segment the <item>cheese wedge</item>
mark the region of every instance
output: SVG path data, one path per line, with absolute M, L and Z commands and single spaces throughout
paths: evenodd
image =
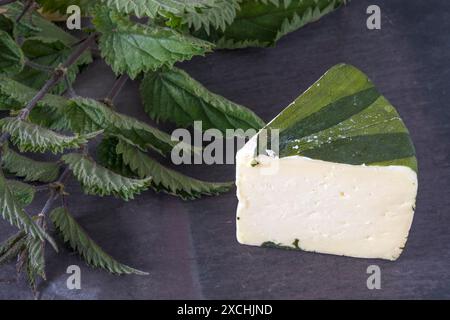
M 417 186 L 416 161 L 413 147 L 407 130 L 394 108 L 375 90 L 372 84 L 362 72 L 349 65 L 338 65 L 332 69 L 270 123 L 265 129 L 280 129 L 280 143 L 279 154 L 257 152 L 257 136 L 253 137 L 236 155 L 237 170 L 236 177 L 238 203 L 237 214 L 237 238 L 240 243 L 258 246 L 269 246 L 364 258 L 397 259 L 403 250 L 413 219 Z

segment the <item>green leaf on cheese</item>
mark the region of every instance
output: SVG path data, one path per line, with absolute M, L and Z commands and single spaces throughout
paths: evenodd
M 266 126 L 267 129 L 279 129 L 279 156 L 284 157 L 297 155 L 326 161 L 358 165 L 397 165 L 406 166 L 417 171 L 417 163 L 414 147 L 406 127 L 396 110 L 377 90 L 372 83 L 364 73 L 352 66 L 344 64 L 339 64 L 328 71 L 316 82 Z

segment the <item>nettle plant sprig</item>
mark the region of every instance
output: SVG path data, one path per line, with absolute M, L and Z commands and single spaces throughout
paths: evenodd
M 114 100 L 127 79 L 140 80 L 140 92 L 145 112 L 155 121 L 168 121 L 183 127 L 191 127 L 194 121 L 202 121 L 203 129 L 259 129 L 265 124 L 258 116 L 248 109 L 211 92 L 173 64 L 218 49 L 272 46 L 281 37 L 339 7 L 344 0 L 147 0 L 0 0 L 0 108 L 2 115 L 0 122 L 0 215 L 19 230 L 0 244 L 0 263 L 16 259 L 18 272 L 24 271 L 32 290 L 36 292 L 38 278 L 45 279 L 44 247 L 47 242 L 57 251 L 57 245 L 49 231 L 50 223 L 64 241 L 90 265 L 117 274 L 146 274 L 117 261 L 101 249 L 70 214 L 68 204 L 69 196 L 64 188 L 66 180 L 72 175 L 78 181 L 86 194 L 120 197 L 126 200 L 149 188 L 186 199 L 195 199 L 205 195 L 217 195 L 230 189 L 232 182 L 206 182 L 184 175 L 165 166 L 151 156 L 155 152 L 166 157 L 178 142 L 172 141 L 170 135 L 147 123 L 118 112 L 114 109 Z M 102 57 L 118 77 L 108 95 L 102 101 L 78 96 L 72 87 L 78 73 L 95 58 Z M 83 29 L 85 36 L 77 38 L 47 19 L 48 13 L 65 14 L 69 5 L 79 5 L 83 16 L 90 18 L 89 25 Z M 27 208 L 32 202 L 36 192 L 48 192 L 48 198 L 40 212 L 32 212 Z M 47 153 L 52 161 L 36 161 L 33 153 Z M 95 151 L 89 144 L 95 139 L 98 143 Z

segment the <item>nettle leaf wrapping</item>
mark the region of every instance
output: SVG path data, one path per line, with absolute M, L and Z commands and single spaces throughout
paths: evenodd
M 240 8 L 232 24 L 226 28 L 225 32 L 212 32 L 210 37 L 197 32 L 196 35 L 213 42 L 220 48 L 234 49 L 248 47 L 261 47 L 272 46 L 283 36 L 306 25 L 306 24 L 317 20 L 336 9 L 346 2 L 346 0 L 294 0 L 276 1 L 246 0 L 241 3 Z
M 172 141 L 169 135 L 153 127 L 126 115 L 121 114 L 115 111 L 103 104 L 93 99 L 79 98 L 71 99 L 64 112 L 70 124 L 71 129 L 75 132 L 80 133 L 85 133 L 103 129 L 105 133 L 122 136 L 144 149 L 150 148 L 164 155 L 170 153 L 172 149 L 178 142 Z
M 203 8 L 207 8 L 213 5 L 216 0 L 145 0 L 100 0 L 109 6 L 116 8 L 119 11 L 128 14 L 133 14 L 138 17 L 142 17 L 146 16 L 154 18 L 161 13 L 168 12 L 174 14 L 181 14 L 187 12 L 195 12 Z
M 2 217 L 6 220 L 12 225 L 17 227 L 33 237 L 42 240 L 48 240 L 56 250 L 56 245 L 50 236 L 40 227 L 39 227 L 23 209 L 19 201 L 15 198 L 14 194 L 9 185 L 9 183 L 4 177 L 3 173 L 0 171 L 0 208 Z
M 25 40 L 22 45 L 22 49 L 26 57 L 32 62 L 36 64 L 54 69 L 67 60 L 73 50 L 73 48 L 68 44 L 58 39 L 39 37 L 32 37 Z M 41 70 L 28 66 L 26 66 L 23 71 L 16 75 L 14 79 L 28 86 L 39 90 L 51 76 L 51 72 Z M 76 76 L 80 70 L 80 66 L 91 63 L 92 59 L 89 52 L 86 52 L 81 55 L 73 65 L 68 68 L 66 76 L 70 84 L 74 83 Z M 67 88 L 66 81 L 61 81 L 50 91 L 56 94 L 62 94 Z
M 223 31 L 225 31 L 227 26 L 232 23 L 236 16 L 236 12 L 239 8 L 239 4 L 240 0 L 214 0 L 212 4 L 208 7 L 199 9 L 195 11 L 186 12 L 176 18 L 181 19 L 181 24 L 186 24 L 190 28 L 197 31 L 203 28 L 209 36 L 211 28 Z
M 8 132 L 11 137 L 11 142 L 18 147 L 21 152 L 41 152 L 41 153 L 49 151 L 55 154 L 63 152 L 66 149 L 77 149 L 88 142 L 88 140 L 92 138 L 100 132 L 96 132 L 88 135 L 83 135 L 67 136 L 29 122 L 15 118 L 8 117 L 0 120 L 0 126 L 3 133 Z
M 266 129 L 279 129 L 279 157 L 285 157 L 297 155 L 319 160 L 357 165 L 376 165 L 380 166 L 393 165 L 406 166 L 417 172 L 417 163 L 414 147 L 407 128 L 394 107 L 378 91 L 374 85 L 363 72 L 350 65 L 340 64 L 333 67 L 267 125 Z
M 22 51 L 19 47 L 14 40 L 6 31 L 0 30 L 0 73 L 9 74 L 15 74 L 20 72 L 23 68 L 25 61 L 24 55 Z
M 2 151 L 1 162 L 3 168 L 17 176 L 24 178 L 24 181 L 37 181 L 47 183 L 54 181 L 58 178 L 60 168 L 57 162 L 49 162 L 37 161 L 29 158 L 25 156 L 19 154 L 9 148 L 5 144 Z
M 24 207 L 28 205 L 33 201 L 35 193 L 35 188 L 32 186 L 28 184 L 15 180 L 7 180 L 7 183 L 12 195 L 16 200 L 20 206 Z
M 150 184 L 151 176 L 144 179 L 135 179 L 122 176 L 98 164 L 86 156 L 79 153 L 71 153 L 63 156 L 61 158 L 69 167 L 72 171 L 74 175 L 81 184 L 86 194 L 90 194 L 103 196 L 112 195 L 120 197 L 127 201 L 134 198 L 134 195 L 146 190 Z
M 133 79 L 141 72 L 155 70 L 163 66 L 172 66 L 175 62 L 189 59 L 196 55 L 202 55 L 211 50 L 212 45 L 210 43 L 188 36 L 182 34 L 172 29 L 151 25 L 145 25 L 131 22 L 128 18 L 115 11 L 102 7 L 98 7 L 93 21 L 98 30 L 102 33 L 99 39 L 99 46 L 102 56 L 111 67 L 115 73 L 119 74 L 126 73 Z
M 179 125 L 188 127 L 192 125 L 195 120 L 201 120 L 203 129 L 216 128 L 224 132 L 228 129 L 235 129 L 239 128 L 244 129 L 259 129 L 264 126 L 264 122 L 253 112 L 245 107 L 232 102 L 221 96 L 213 93 L 208 90 L 201 84 L 189 76 L 186 72 L 174 67 L 169 70 L 160 70 L 146 74 L 141 84 L 140 90 L 144 105 L 145 110 L 151 118 L 157 121 L 162 120 L 164 121 L 169 120 L 174 122 Z
M 99 267 L 107 270 L 112 273 L 119 274 L 130 274 L 147 275 L 147 273 L 135 269 L 120 263 L 102 250 L 98 244 L 92 240 L 84 230 L 75 220 L 65 208 L 60 207 L 55 209 L 50 213 L 50 217 L 57 230 L 60 232 L 65 242 L 69 244 L 71 248 L 80 254 L 88 264 L 94 267 Z
M 116 147 L 117 154 L 121 156 L 125 165 L 126 165 L 141 178 L 152 176 L 151 185 L 155 191 L 163 191 L 170 194 L 179 196 L 184 199 L 194 199 L 199 198 L 203 195 L 216 195 L 230 190 L 234 182 L 216 183 L 203 181 L 181 174 L 162 165 L 135 147 L 123 141 L 119 140 Z
M 29 116 L 31 122 L 56 130 L 65 130 L 69 129 L 68 123 L 63 113 L 61 112 L 64 105 L 67 104 L 67 99 L 57 95 L 47 94 L 42 98 L 32 110 Z M 16 111 L 24 108 L 29 101 L 36 95 L 38 91 L 9 78 L 0 76 L 0 110 L 11 110 Z

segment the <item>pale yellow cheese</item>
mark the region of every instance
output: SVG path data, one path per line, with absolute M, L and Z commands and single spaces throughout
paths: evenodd
M 302 250 L 364 258 L 379 258 L 394 260 L 398 258 L 405 245 L 413 219 L 417 185 L 417 175 L 411 168 L 400 166 L 376 166 L 352 165 L 322 161 L 296 156 L 282 158 L 263 156 L 254 157 L 255 139 L 251 139 L 236 155 L 237 167 L 236 185 L 239 202 L 237 212 L 237 238 L 240 243 L 259 246 L 269 242 L 282 246 L 297 247 Z

